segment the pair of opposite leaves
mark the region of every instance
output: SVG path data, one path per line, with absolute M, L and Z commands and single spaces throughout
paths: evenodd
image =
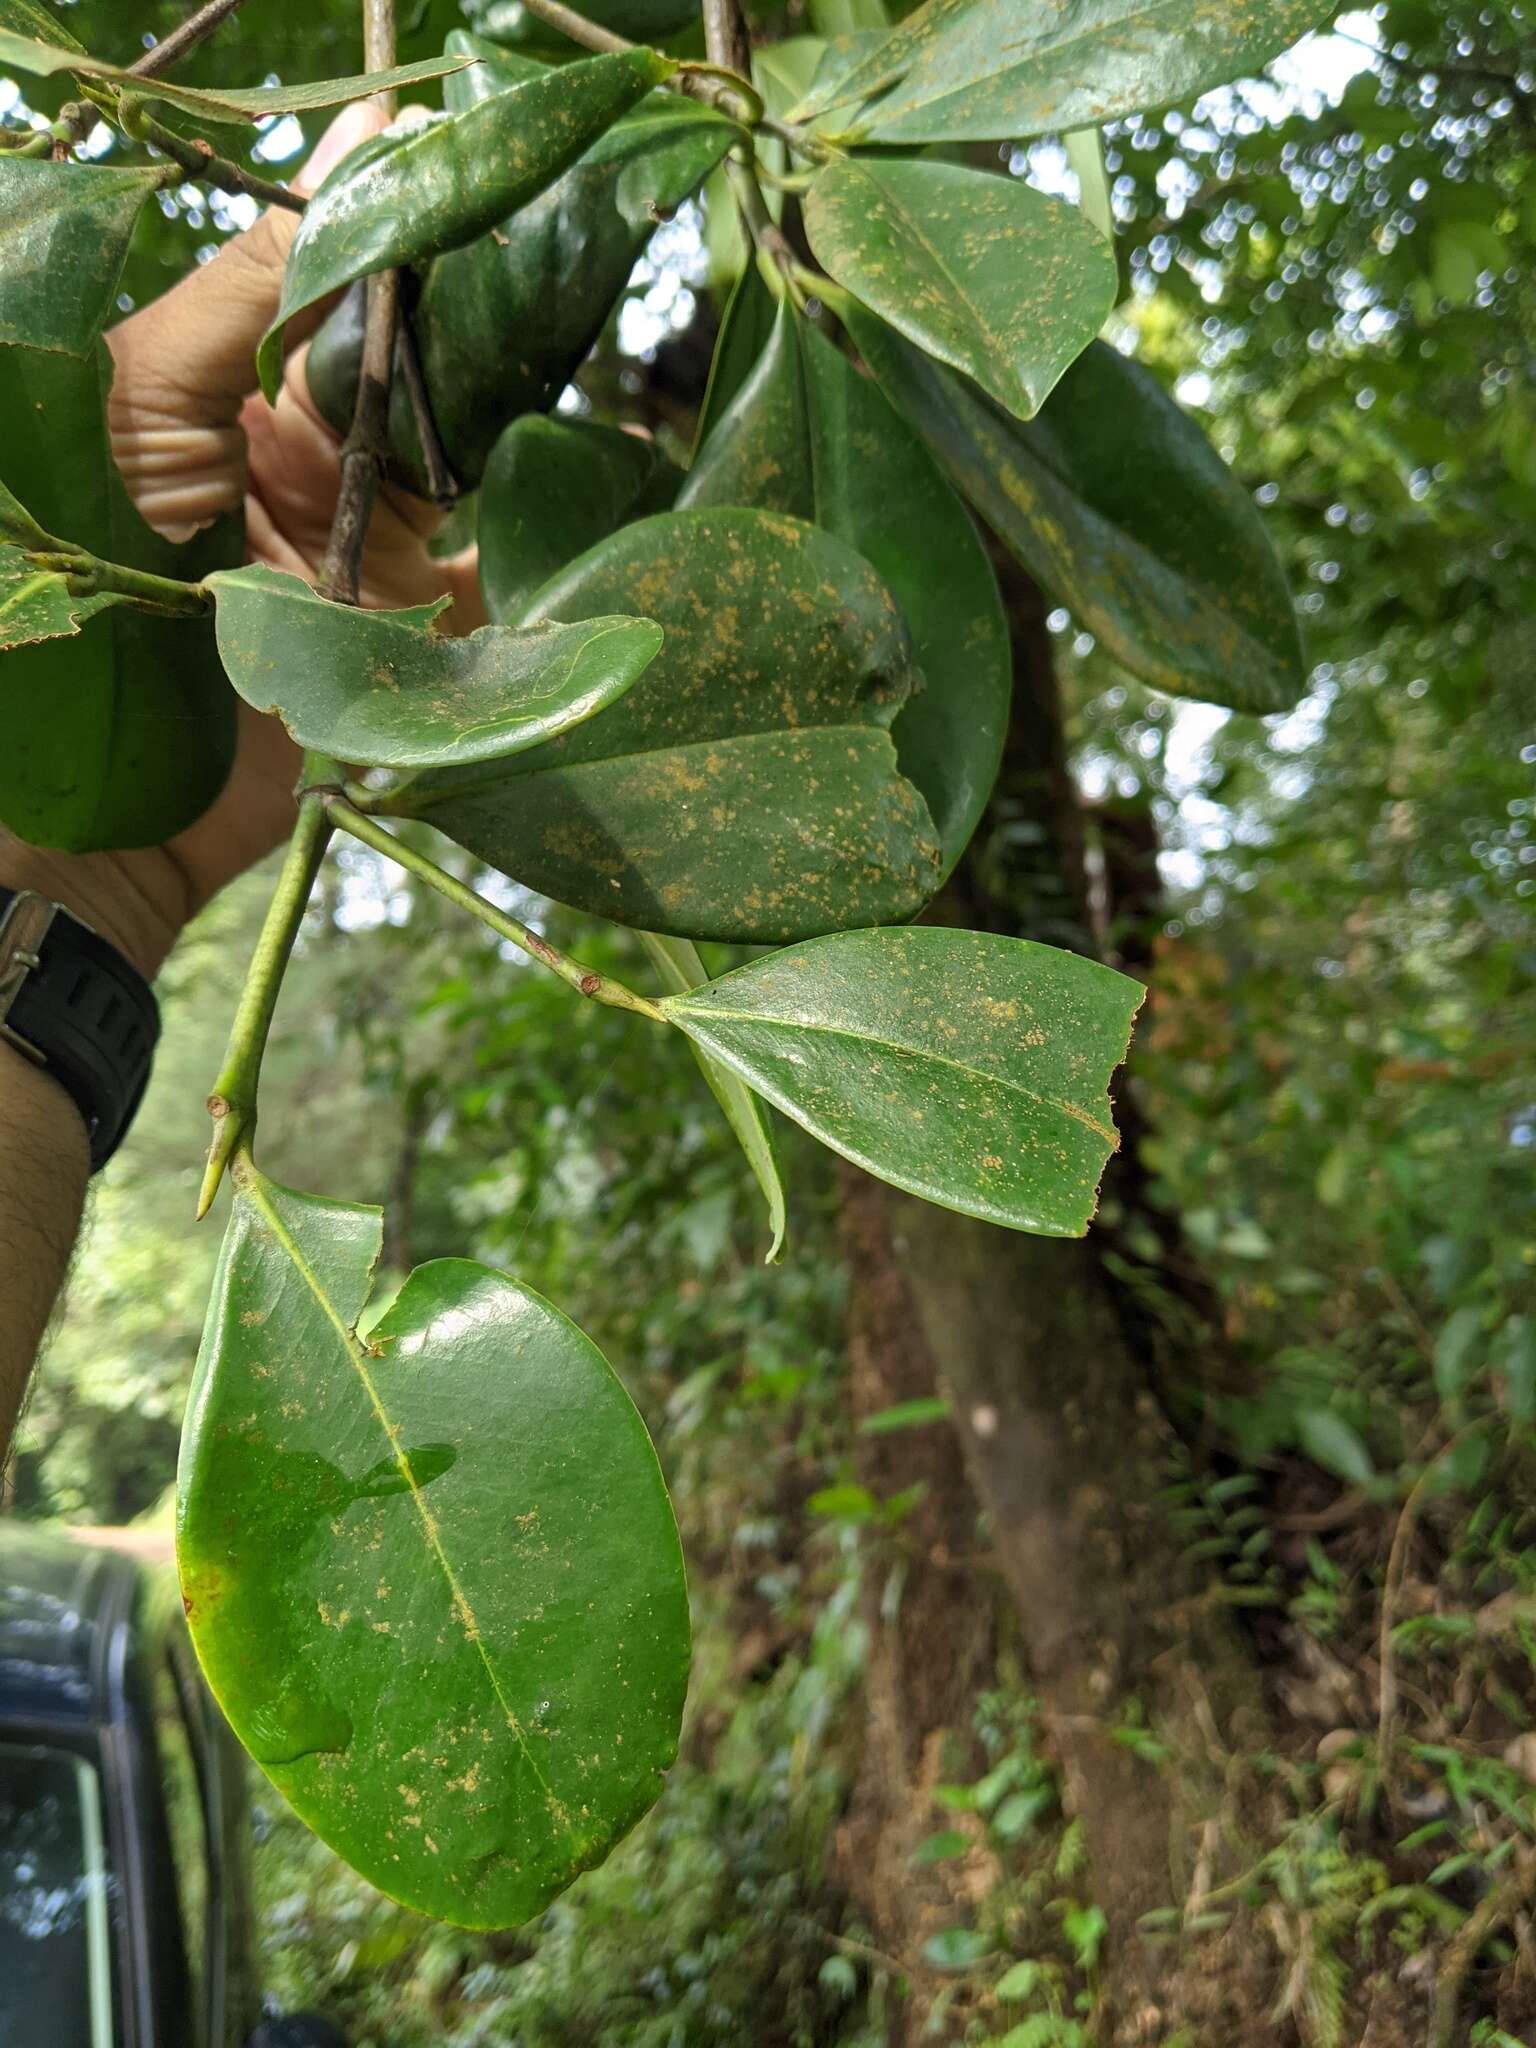
M 703 452 L 685 482 L 651 444 L 606 427 L 526 418 L 506 431 L 485 481 L 480 523 L 485 582 L 494 614 L 530 626 L 589 615 L 641 613 L 666 627 L 663 655 L 623 702 L 550 745 L 466 767 L 428 751 L 423 735 L 389 753 L 357 727 L 296 720 L 301 698 L 350 684 L 360 667 L 340 646 L 329 678 L 295 667 L 275 700 L 303 740 L 355 758 L 423 767 L 388 806 L 430 821 L 521 881 L 597 914 L 676 935 L 776 942 L 910 915 L 931 894 L 970 836 L 996 770 L 1011 683 L 1006 636 L 991 572 L 968 517 L 927 453 L 873 385 L 786 309 L 727 407 L 717 376 Z M 1012 545 L 1134 671 L 1155 683 L 1258 710 L 1281 709 L 1301 688 L 1302 671 L 1288 595 L 1255 509 L 1199 433 L 1143 372 L 1100 345 L 1074 365 L 1041 419 L 1025 427 L 865 315 L 854 315 L 865 351 Z M 868 565 L 896 598 L 912 635 L 919 692 L 888 611 L 875 602 Z M 828 636 L 817 614 L 823 583 L 864 630 Z M 702 509 L 734 504 L 816 521 L 819 536 L 784 522 Z M 268 685 L 230 645 L 230 672 L 263 707 Z M 391 717 L 424 715 L 400 696 L 375 695 Z M 720 347 L 723 375 L 743 316 L 734 308 Z M 820 777 L 816 804 L 806 803 L 808 766 Z M 375 630 L 347 618 L 337 632 Z
M 72 599 L 57 577 L 40 581 L 19 552 L 0 550 L 0 618 L 17 708 L 0 777 L 0 818 L 32 842 L 80 851 L 159 843 L 206 810 L 228 773 L 235 723 L 205 623 L 170 623 L 122 604 Z M 191 581 L 240 558 L 238 523 L 229 521 L 180 549 L 162 542 L 137 518 L 112 464 L 104 401 L 112 370 L 104 347 L 91 339 L 114 289 L 132 220 L 151 185 L 143 172 L 26 162 L 0 165 L 1 196 L 18 199 L 0 230 L 0 398 L 13 427 L 4 449 L 5 481 L 42 527 L 108 560 Z M 494 208 L 514 208 L 558 176 L 671 66 L 641 52 L 586 61 L 535 81 L 525 93 L 496 178 L 472 180 Z M 34 69 L 103 69 L 73 50 L 50 50 L 0 26 L 1 54 Z M 374 268 L 378 223 L 363 210 L 350 243 L 345 219 L 331 218 L 330 248 L 348 249 L 362 269 Z M 354 82 L 336 87 L 282 89 L 283 104 L 325 104 Z M 289 269 L 286 311 L 303 299 L 301 265 Z M 487 139 L 465 127 L 453 138 L 462 172 L 464 151 Z M 409 77 L 438 74 L 468 57 L 452 53 Z M 232 94 L 226 117 L 249 120 L 248 95 Z M 83 248 L 91 261 L 62 268 L 62 257 Z M 78 285 L 79 307 L 59 308 Z
M 462 117 L 433 132 L 382 137 L 353 159 L 301 231 L 285 294 L 284 316 L 345 276 L 362 273 L 413 249 L 463 238 L 543 185 L 596 132 L 599 140 L 543 199 L 513 215 L 501 233 L 439 258 L 429 271 L 424 334 L 430 379 L 448 394 L 450 445 L 473 473 L 500 412 L 547 399 L 585 347 L 655 216 L 715 162 L 732 131 L 717 115 L 648 90 L 658 61 L 635 52 L 625 58 L 585 60 L 555 74 L 512 58 L 449 78 L 448 95 Z M 1016 415 L 1031 410 L 1103 311 L 1053 290 L 1050 322 L 1037 319 L 1039 292 L 1015 297 L 1013 254 L 1029 245 L 1037 281 L 1088 280 L 1108 259 L 1078 215 L 1016 183 L 940 166 L 875 161 L 838 163 L 816 182 L 806 214 L 823 258 L 935 355 L 969 371 Z M 115 815 L 94 789 L 120 764 L 50 760 L 47 748 L 18 756 L 11 817 L 33 836 L 73 845 L 105 842 L 106 824 L 78 827 L 79 814 Z M 432 291 L 464 321 L 466 307 L 478 308 L 483 335 L 529 332 L 530 294 L 570 311 L 534 363 L 484 345 L 468 353 L 481 364 L 512 361 L 515 386 L 493 399 L 455 360 L 447 320 L 432 317 Z M 136 760 L 114 779 L 150 802 L 146 823 L 117 816 L 116 836 L 152 837 L 187 818 L 214 786 L 227 754 L 216 746 L 188 791 L 158 803 L 159 764 Z M 957 473 L 995 518 L 996 448 Z M 953 279 L 930 235 L 968 254 L 959 315 L 949 318 L 943 286 Z M 122 207 L 122 187 L 93 201 L 85 180 L 125 180 L 142 200 L 142 173 L 85 171 L 80 189 L 85 211 Z M 479 176 L 480 143 L 512 137 L 496 177 Z M 903 370 L 909 384 L 944 378 L 937 366 L 915 357 Z M 461 36 L 444 61 L 462 63 L 487 49 Z M 204 687 L 198 706 L 210 731 L 220 723 L 213 692 Z M 51 183 L 65 167 L 18 165 L 9 169 Z M 265 349 L 265 373 L 274 374 L 279 322 Z M 402 229 L 397 187 L 416 195 Z M 1029 519 L 1047 549 L 1055 521 Z M 606 124 L 644 94 L 647 102 L 614 128 Z M 856 300 L 849 317 L 882 332 Z M 575 254 L 587 258 L 588 277 L 571 276 Z M 931 414 L 941 412 L 930 388 L 918 394 Z M 147 636 L 163 631 L 152 623 L 120 630 Z M 1257 689 L 1236 700 L 1272 708 Z M 1019 549 L 1038 570 L 1041 546 Z M 466 181 L 480 213 L 465 215 Z M 1023 345 L 1031 327 L 1050 338 Z M 956 384 L 955 404 L 976 395 Z M 601 224 L 572 233 L 571 221 Z
M 230 674 L 253 703 L 279 708 L 300 740 L 350 758 L 418 768 L 385 809 L 427 818 L 485 860 L 546 894 L 649 931 L 770 942 L 907 918 L 930 897 L 972 833 L 1000 758 L 1010 676 L 1005 627 L 988 563 L 966 514 L 923 450 L 838 352 L 786 310 L 752 379 L 667 512 L 683 481 L 652 445 L 610 429 L 528 418 L 507 432 L 482 492 L 481 540 L 490 608 L 529 636 L 583 617 L 624 645 L 623 615 L 659 622 L 662 650 L 611 708 L 541 745 L 450 761 L 428 732 L 444 694 L 359 683 L 380 665 L 342 644 L 386 629 L 335 616 L 336 660 L 297 664 L 288 638 L 261 646 L 270 602 L 240 618 L 236 587 L 257 577 L 220 578 L 220 636 Z M 415 738 L 387 751 L 363 724 L 372 717 L 416 724 Z M 481 634 L 464 643 L 428 642 L 421 652 L 461 670 Z M 318 699 L 351 694 L 350 716 Z M 293 610 L 322 609 L 294 588 Z M 482 707 L 476 732 L 494 731 Z

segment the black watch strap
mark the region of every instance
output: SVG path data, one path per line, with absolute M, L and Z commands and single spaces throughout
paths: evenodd
M 158 1007 L 149 984 L 113 946 L 55 902 L 37 892 L 0 889 L 0 1039 L 54 1076 L 76 1102 L 88 1130 L 92 1171 L 99 1170 L 113 1154 L 132 1121 L 147 1084 L 160 1027 Z

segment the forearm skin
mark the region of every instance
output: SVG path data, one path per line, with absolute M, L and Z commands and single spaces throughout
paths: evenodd
M 9 1045 L 0 1045 L 0 1464 L 7 1458 L 36 1353 L 65 1277 L 82 1213 L 89 1169 L 85 1123 L 64 1088 Z
M 85 1122 L 65 1088 L 0 1036 L 0 1468 L 7 1461 L 37 1351 L 65 1278 L 82 1215 L 90 1170 Z M 66 856 L 32 849 L 0 830 L 0 883 L 11 890 L 33 890 L 51 898 L 110 942 L 148 978 L 154 977 L 184 916 L 185 884 L 163 851 L 115 855 Z

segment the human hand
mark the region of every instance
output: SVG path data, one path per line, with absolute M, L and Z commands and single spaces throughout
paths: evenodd
M 124 321 L 106 336 L 116 366 L 109 415 L 114 457 L 140 513 L 157 529 L 179 540 L 244 502 L 249 557 L 314 581 L 319 577 L 339 484 L 339 441 L 309 399 L 302 347 L 290 354 L 276 407 L 252 394 L 254 347 L 275 313 L 298 214 L 275 207 L 167 293 Z M 152 976 L 181 927 L 220 887 L 280 843 L 292 826 L 300 754 L 279 722 L 241 702 L 236 757 L 224 790 L 201 819 L 161 847 L 76 856 L 26 847 L 0 832 L 0 882 L 40 890 L 62 902 Z M 455 597 L 460 631 L 482 622 L 473 558 L 436 561 L 425 546 L 442 515 L 426 502 L 388 485 L 379 492 L 362 566 L 362 602 L 383 608 L 420 604 L 446 592 Z M 306 197 L 334 164 L 385 124 L 377 105 L 359 102 L 336 116 L 293 188 Z

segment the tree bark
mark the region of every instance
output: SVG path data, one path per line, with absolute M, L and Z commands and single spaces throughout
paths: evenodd
M 967 1571 L 977 1545 L 978 1508 L 955 1432 L 941 1424 L 857 1438 L 859 1480 L 882 1501 L 916 1490 L 918 1498 L 896 1537 L 872 1544 L 865 1560 L 863 1609 L 869 1644 L 865 1676 L 865 1729 L 857 1783 L 836 1843 L 836 1872 L 902 1970 L 908 1989 L 888 2023 L 889 2048 L 920 2040 L 942 1980 L 922 1959 L 927 1937 L 967 1915 L 968 1887 L 996 1876 L 981 1840 L 964 1865 L 913 1866 L 911 1853 L 939 1824 L 931 1797 L 936 1784 L 981 1773 L 972 1723 L 976 1693 L 992 1679 L 996 1608 L 986 1580 Z M 917 1323 L 907 1277 L 889 1249 L 883 1186 L 850 1166 L 842 1175 L 841 1242 L 853 1278 L 847 1332 L 850 1410 L 856 1425 L 897 1404 L 933 1395 L 936 1385 L 932 1355 Z
M 985 1657 L 975 1588 L 953 1570 L 983 1510 L 994 1560 L 1011 1597 L 1032 1683 L 1060 1765 L 1066 1809 L 1080 1821 L 1092 1866 L 1091 1893 L 1109 1923 L 1100 2038 L 1118 2043 L 1153 2041 L 1190 2017 L 1217 2023 L 1240 2006 L 1210 1982 L 1193 1998 L 1168 1950 L 1149 1947 L 1138 1927 L 1144 1913 L 1197 1898 L 1211 1881 L 1214 1851 L 1238 1821 L 1234 1761 L 1261 1743 L 1264 1719 L 1256 1672 L 1228 1611 L 1201 1587 L 1158 1503 L 1173 1476 L 1172 1441 L 1141 1319 L 1129 1313 L 1102 1259 L 1102 1235 L 1071 1241 L 1030 1238 L 937 1209 L 849 1174 L 843 1216 L 851 1279 L 849 1350 L 853 1408 L 940 1391 L 951 1399 L 955 1431 L 922 1448 L 927 1484 L 900 1611 L 872 1611 L 870 1738 L 850 1829 L 887 1828 L 890 1853 L 860 1851 L 866 1882 L 852 1881 L 884 1944 L 910 1966 L 926 1903 L 899 1857 L 930 1750 L 966 1731 L 976 1659 Z M 1087 826 L 1071 778 L 1041 601 L 1015 569 L 999 563 L 1016 644 L 1015 706 L 1004 769 L 988 819 L 934 916 L 1093 951 L 1096 914 L 1089 887 Z M 877 1493 L 914 1482 L 910 1437 L 863 1438 L 862 1478 Z M 1132 1175 L 1119 1199 L 1138 1196 Z

